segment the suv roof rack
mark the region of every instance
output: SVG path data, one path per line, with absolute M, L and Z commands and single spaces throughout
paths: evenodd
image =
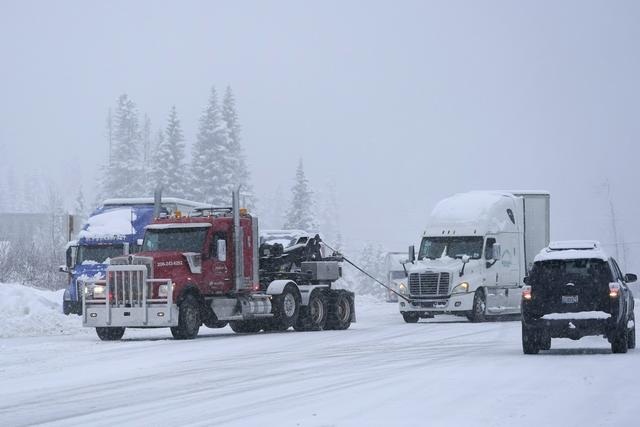
M 570 241 L 561 241 L 551 242 L 547 248 L 552 251 L 569 250 L 591 250 L 599 248 L 600 244 L 598 241 L 588 240 L 574 240 Z

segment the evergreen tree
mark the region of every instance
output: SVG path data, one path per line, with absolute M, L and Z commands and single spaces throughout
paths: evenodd
M 325 241 L 335 249 L 340 250 L 341 244 L 340 221 L 339 207 L 336 194 L 335 182 L 328 182 L 320 195 L 319 199 L 321 202 L 318 221 L 319 223 L 319 230 L 322 234 Z
M 290 207 L 287 213 L 286 220 L 283 228 L 292 229 L 299 229 L 308 231 L 312 231 L 316 229 L 314 213 L 314 205 L 312 197 L 312 193 L 304 173 L 303 164 L 301 159 L 296 172 L 295 184 L 292 188 L 292 198 Z
M 165 132 L 165 137 L 160 141 L 155 154 L 155 158 L 153 164 L 153 174 L 156 188 L 162 187 L 164 196 L 183 197 L 185 192 L 184 177 L 185 169 L 184 165 L 185 149 L 185 144 L 180 122 L 178 118 L 175 106 L 173 106 L 170 112 L 167 126 Z
M 152 146 L 151 125 L 151 121 L 147 114 L 145 114 L 143 119 L 143 123 L 141 135 L 142 149 L 143 175 L 143 186 L 146 190 L 150 186 L 151 174 L 151 152 Z
M 227 86 L 222 106 L 222 118 L 224 122 L 225 130 L 225 138 L 224 163 L 223 167 L 225 179 L 228 179 L 228 185 L 232 189 L 242 186 L 242 192 L 247 195 L 240 200 L 246 200 L 246 207 L 251 209 L 255 207 L 256 198 L 253 194 L 250 172 L 247 166 L 241 143 L 241 128 L 238 117 L 235 100 L 231 87 Z
M 136 104 L 124 93 L 118 99 L 113 121 L 113 147 L 110 161 L 103 174 L 102 191 L 104 197 L 127 197 L 140 196 L 144 190 L 142 172 L 142 165 L 140 153 L 140 134 L 137 109 Z
M 221 206 L 229 203 L 231 189 L 224 173 L 224 160 L 226 151 L 225 140 L 225 131 L 222 120 L 216 89 L 212 86 L 207 105 L 200 118 L 198 132 L 192 155 L 189 180 L 189 196 L 195 200 Z
M 75 200 L 74 213 L 76 215 L 85 215 L 86 212 L 85 199 L 82 188 L 82 186 L 81 185 L 78 189 L 78 193 Z

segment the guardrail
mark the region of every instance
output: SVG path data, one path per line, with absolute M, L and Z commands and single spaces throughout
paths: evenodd
M 142 322 L 145 327 L 149 322 L 149 306 L 157 307 L 164 304 L 168 313 L 168 322 L 172 323 L 173 285 L 170 279 L 147 279 L 147 268 L 143 265 L 112 265 L 107 268 L 106 275 L 106 280 L 80 280 L 82 292 L 83 321 L 87 324 L 87 305 L 97 306 L 104 305 L 106 316 L 106 325 L 112 325 L 112 310 L 119 309 L 141 309 L 143 313 Z M 154 285 L 167 285 L 167 296 L 163 298 L 159 297 L 153 298 Z M 103 297 L 99 299 L 95 297 L 96 290 L 101 288 Z M 91 297 L 87 298 L 90 293 Z

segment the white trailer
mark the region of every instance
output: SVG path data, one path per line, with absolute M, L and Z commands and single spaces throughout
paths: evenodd
M 399 309 L 406 322 L 415 323 L 420 318 L 428 318 L 438 314 L 451 314 L 464 315 L 472 321 L 482 321 L 491 316 L 519 313 L 523 280 L 533 263 L 534 256 L 549 243 L 550 231 L 549 222 L 550 194 L 543 191 L 476 191 L 452 196 L 439 202 L 431 213 L 416 257 L 414 247 L 409 248 L 408 278 L 398 287 L 408 300 L 399 300 Z

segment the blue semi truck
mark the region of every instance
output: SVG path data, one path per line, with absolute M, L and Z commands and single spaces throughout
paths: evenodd
M 146 226 L 154 219 L 154 212 L 156 208 L 154 198 L 121 198 L 105 200 L 90 216 L 78 234 L 77 239 L 68 243 L 66 253 L 66 264 L 60 267 L 60 271 L 69 274 L 68 287 L 63 294 L 63 314 L 82 314 L 82 299 L 78 291 L 78 280 L 103 279 L 111 258 L 137 252 L 139 250 Z M 159 215 L 175 215 L 179 212 L 186 214 L 196 208 L 207 207 L 205 204 L 177 198 L 162 197 L 158 207 Z

